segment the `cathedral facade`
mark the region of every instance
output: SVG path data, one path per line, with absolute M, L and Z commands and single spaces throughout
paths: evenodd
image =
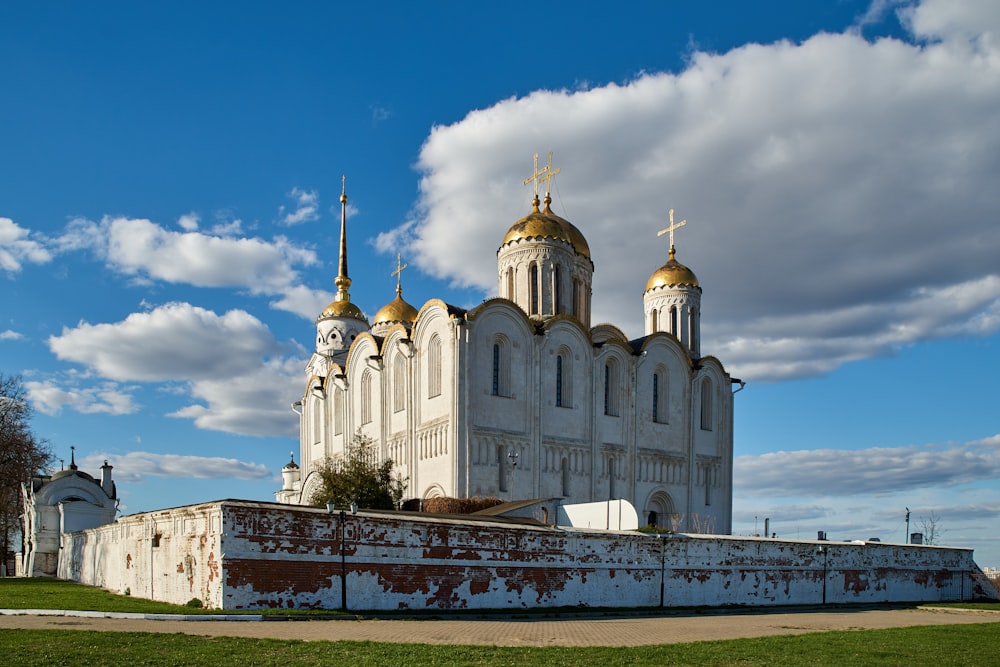
M 550 163 L 525 181 L 536 184 L 531 212 L 508 228 L 497 250 L 498 296 L 468 311 L 431 298 L 418 310 L 403 299 L 398 269 L 396 296 L 370 322 L 350 299 L 347 263 L 346 194 L 341 195 L 342 208 L 337 296 L 316 320 L 316 350 L 307 366 L 304 396 L 294 405 L 300 416 L 300 462 L 285 465 L 278 502 L 306 505 L 320 482 L 317 470 L 327 458 L 341 457 L 358 432 L 370 437 L 405 479 L 409 498 L 493 496 L 506 500 L 561 498 L 565 504 L 624 499 L 636 506 L 641 522 L 689 532 L 731 533 L 733 436 L 733 381 L 717 358 L 700 354 L 701 288 L 694 273 L 675 259 L 672 218 L 669 260 L 651 273 L 637 307 L 644 310 L 645 336 L 632 340 L 612 324 L 591 325 L 591 300 L 594 265 L 586 239 L 576 226 L 552 212 L 548 191 L 540 202 L 537 187 L 555 175 Z

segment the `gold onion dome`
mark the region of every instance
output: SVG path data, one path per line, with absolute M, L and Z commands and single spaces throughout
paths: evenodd
M 342 300 L 339 297 L 329 304 L 318 317 L 317 320 L 321 320 L 331 318 L 351 318 L 359 320 L 363 322 L 368 322 L 360 308 L 349 300 Z
M 381 308 L 376 314 L 373 321 L 373 326 L 380 324 L 402 323 L 411 324 L 416 321 L 419 312 L 411 305 L 401 298 L 401 290 L 397 290 L 397 294 L 395 299 Z
M 539 202 L 537 196 L 533 202 L 533 211 L 510 227 L 502 242 L 501 247 L 518 240 L 542 239 L 551 239 L 564 242 L 570 245 L 577 254 L 589 259 L 591 258 L 589 246 L 583 234 L 570 222 L 554 214 L 550 209 L 551 197 L 546 194 L 544 210 L 539 211 Z
M 671 246 L 668 262 L 655 271 L 648 280 L 646 287 L 646 291 L 659 287 L 678 286 L 699 287 L 698 279 L 689 268 L 675 260 L 675 250 Z

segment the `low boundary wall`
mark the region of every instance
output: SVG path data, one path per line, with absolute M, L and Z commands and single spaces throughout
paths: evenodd
M 412 609 L 486 609 L 577 606 L 620 607 L 763 605 L 965 600 L 989 594 L 978 582 L 972 549 L 865 542 L 798 541 L 706 535 L 650 535 L 636 532 L 584 530 L 461 517 L 369 512 L 329 512 L 316 508 L 227 500 L 124 517 L 107 526 L 62 535 L 58 576 L 120 593 L 180 604 L 197 597 L 206 607 L 223 609 L 314 608 L 369 610 Z

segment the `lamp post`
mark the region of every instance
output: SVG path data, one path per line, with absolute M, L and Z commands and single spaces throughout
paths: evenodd
M 347 607 L 346 578 L 346 555 L 345 544 L 346 532 L 345 528 L 346 522 L 346 512 L 342 509 L 339 516 L 340 518 L 340 545 L 341 567 L 341 609 L 346 611 Z
M 828 546 L 822 545 L 817 548 L 817 553 L 821 553 L 823 556 L 823 566 L 822 589 L 822 604 L 826 605 L 826 584 L 828 568 Z

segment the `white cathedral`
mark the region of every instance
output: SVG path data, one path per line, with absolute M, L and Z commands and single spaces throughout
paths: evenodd
M 693 271 L 676 260 L 671 219 L 669 260 L 650 274 L 642 296 L 646 335 L 633 341 L 612 324 L 591 325 L 593 263 L 588 242 L 576 226 L 552 212 L 548 185 L 557 172 L 549 163 L 524 181 L 536 187 L 531 212 L 508 228 L 497 250 L 499 295 L 468 311 L 433 298 L 418 310 L 403 299 L 398 264 L 396 296 L 369 321 L 350 298 L 347 259 L 346 196 L 343 192 L 336 298 L 316 319 L 316 350 L 306 367 L 305 395 L 293 406 L 300 415 L 300 467 L 293 460 L 282 469 L 283 487 L 275 495 L 280 503 L 307 504 L 320 481 L 317 471 L 327 458 L 340 457 L 358 432 L 370 437 L 406 480 L 408 498 L 495 496 L 504 500 L 561 498 L 565 505 L 625 498 L 638 510 L 641 522 L 689 532 L 732 532 L 733 383 L 718 359 L 700 354 L 701 288 Z M 537 194 L 540 182 L 545 184 L 544 209 Z

